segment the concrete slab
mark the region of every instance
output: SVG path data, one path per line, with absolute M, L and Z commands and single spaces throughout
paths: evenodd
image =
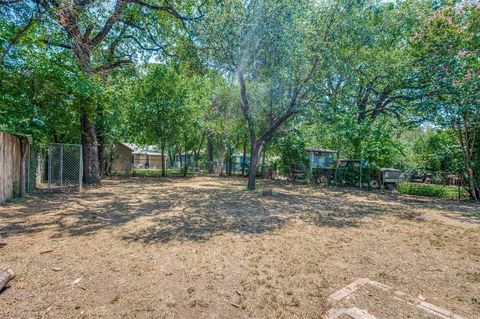
M 348 285 L 330 295 L 328 300 L 333 306 L 324 316 L 325 319 L 385 319 L 395 318 L 444 319 L 467 319 L 448 310 L 427 302 L 425 298 L 421 295 L 416 298 L 412 298 L 400 290 L 396 290 L 391 287 L 367 278 L 360 278 Z

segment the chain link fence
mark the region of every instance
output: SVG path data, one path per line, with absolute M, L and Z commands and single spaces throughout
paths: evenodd
M 31 193 L 39 191 L 52 191 L 56 190 L 63 191 L 74 191 L 82 189 L 83 168 L 82 155 L 82 146 L 75 144 L 50 143 L 47 147 L 35 146 L 31 149 L 28 167 L 27 192 Z

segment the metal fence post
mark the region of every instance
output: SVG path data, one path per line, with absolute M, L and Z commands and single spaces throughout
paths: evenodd
M 31 159 L 32 147 L 30 147 L 30 151 L 28 155 L 28 160 L 26 182 L 26 192 L 29 193 L 30 193 L 31 184 Z
M 362 189 L 362 160 L 360 160 L 360 170 L 359 183 L 360 187 L 358 188 Z
M 51 144 L 49 144 L 48 147 L 48 188 L 50 191 L 51 187 L 52 171 L 52 163 Z
M 63 176 L 64 166 L 63 149 L 64 147 L 62 143 L 60 146 L 60 190 L 62 190 L 63 186 Z
M 83 175 L 83 146 L 81 145 L 79 145 L 79 151 L 80 149 L 79 155 L 80 153 L 79 160 L 79 191 L 83 190 L 82 189 Z

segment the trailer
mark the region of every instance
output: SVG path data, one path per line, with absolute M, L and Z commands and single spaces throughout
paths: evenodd
M 380 168 L 363 160 L 349 159 L 338 159 L 338 152 L 331 150 L 311 148 L 305 149 L 309 154 L 310 163 L 309 172 L 310 179 L 315 183 L 321 185 L 353 186 L 355 187 L 376 189 L 384 188 L 392 191 L 400 180 L 402 172 L 399 170 L 391 168 Z

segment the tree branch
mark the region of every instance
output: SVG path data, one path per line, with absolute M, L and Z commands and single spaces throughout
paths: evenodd
M 22 2 L 22 0 L 2 0 L 4 1 L 0 1 L 0 6 L 5 6 L 14 4 Z
M 141 0 L 126 0 L 130 3 L 134 3 L 155 11 L 164 11 L 170 14 L 178 19 L 182 21 L 191 21 L 200 19 L 205 15 L 203 14 L 198 17 L 190 17 L 184 16 L 182 15 L 171 6 L 169 5 L 163 6 L 153 5 L 145 1 Z
M 52 42 L 47 38 L 48 39 L 44 39 L 43 42 L 48 45 L 53 46 L 60 47 L 66 49 L 72 49 L 73 47 L 71 45 L 63 43 L 56 43 Z
M 120 16 L 128 0 L 117 0 L 114 11 L 113 13 L 105 23 L 104 27 L 102 29 L 92 40 L 88 42 L 91 46 L 95 46 L 99 44 L 108 34 L 111 30 L 114 25 L 120 20 Z
M 5 49 L 2 53 L 0 57 L 0 65 L 3 65 L 4 61 L 6 58 L 9 52 L 13 47 L 14 45 L 20 38 L 29 28 L 33 26 L 35 19 L 33 15 L 28 21 L 26 25 L 19 29 L 13 37 Z
M 93 68 L 92 67 L 91 73 L 97 73 L 106 72 L 117 67 L 130 64 L 134 63 L 130 60 L 120 60 L 111 63 L 105 64 L 99 67 Z
M 250 112 L 250 107 L 248 98 L 247 93 L 246 86 L 242 70 L 238 67 L 236 71 L 238 82 L 239 82 L 241 99 L 242 101 L 241 105 L 243 114 L 247 122 L 248 129 L 251 135 L 252 139 L 256 139 L 256 137 L 253 120 L 252 116 Z

